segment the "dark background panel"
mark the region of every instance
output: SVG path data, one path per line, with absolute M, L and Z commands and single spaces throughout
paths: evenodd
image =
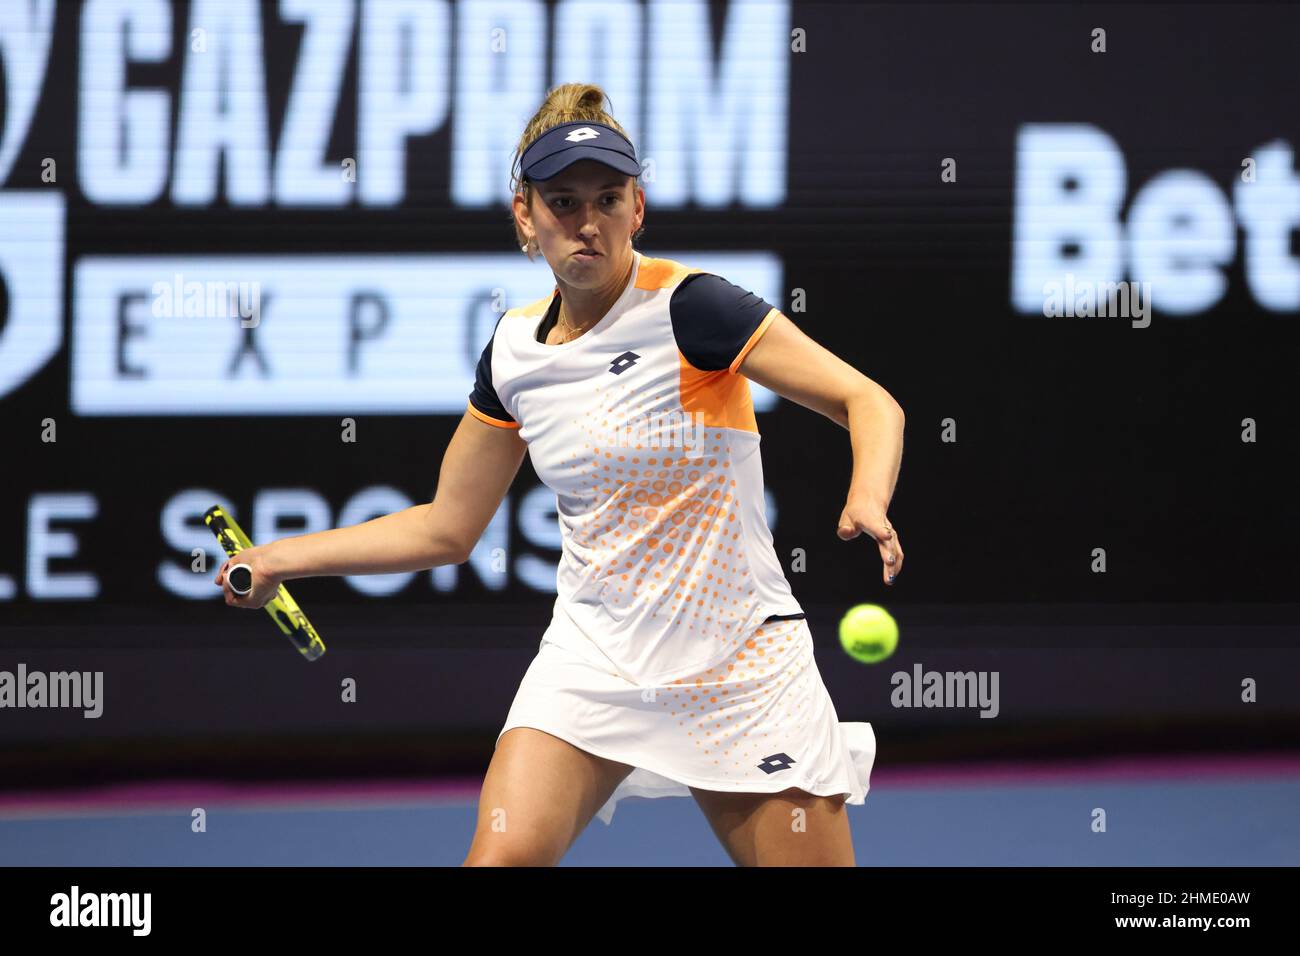
M 766 479 L 779 508 L 773 537 L 796 594 L 814 621 L 821 665 L 846 716 L 880 714 L 884 668 L 865 670 L 841 655 L 833 640 L 839 614 L 860 601 L 887 603 L 905 627 L 898 667 L 946 658 L 971 669 L 994 658 L 1020 681 L 1007 722 L 1022 731 L 1094 720 L 1120 741 L 1126 719 L 1186 740 L 1185 725 L 1238 727 L 1225 714 L 1241 676 L 1289 672 L 1300 507 L 1289 484 L 1298 318 L 1262 308 L 1247 287 L 1241 222 L 1221 302 L 1193 316 L 1157 315 L 1146 330 L 1118 321 L 1019 314 L 1010 305 L 1017 138 L 1025 123 L 1091 123 L 1115 140 L 1128 173 L 1122 220 L 1137 192 L 1163 171 L 1185 167 L 1209 177 L 1230 201 L 1243 158 L 1265 143 L 1300 141 L 1292 94 L 1297 11 L 1286 5 L 877 5 L 794 3 L 789 22 L 808 31 L 808 53 L 792 55 L 789 72 L 787 198 L 775 208 L 656 209 L 651 186 L 644 250 L 770 250 L 782 260 L 786 310 L 812 337 L 891 390 L 909 415 L 904 466 L 891 514 L 907 550 L 907 571 L 892 591 L 882 586 L 874 547 L 834 537 L 851 464 L 846 432 L 788 401 L 760 417 Z M 111 733 L 46 715 L 0 720 L 4 738 L 34 748 L 91 739 L 321 733 L 487 735 L 500 721 L 555 600 L 511 575 L 504 591 L 490 591 L 466 568 L 455 591 L 436 593 L 424 574 L 393 596 L 369 598 L 334 578 L 300 582 L 293 589 L 331 644 L 326 666 L 305 666 L 261 618 L 170 595 L 157 581 L 158 563 L 185 557 L 169 550 L 158 521 L 163 503 L 184 488 L 210 488 L 244 514 L 262 489 L 312 487 L 336 513 L 359 488 L 383 484 L 428 501 L 457 416 L 363 415 L 364 444 L 340 444 L 338 415 L 79 417 L 69 408 L 71 357 L 66 347 L 0 404 L 6 494 L 0 500 L 0 571 L 17 581 L 13 598 L 0 602 L 0 669 L 63 655 L 117 672 L 127 702 L 146 684 L 156 705 L 115 705 Z M 35 123 L 2 191 L 41 189 L 40 158 L 58 156 L 66 213 L 64 324 L 71 334 L 73 268 L 81 258 L 105 254 L 499 253 L 513 248 L 506 208 L 462 209 L 449 199 L 451 123 L 408 142 L 406 201 L 393 208 L 176 207 L 168 197 L 141 207 L 97 206 L 79 192 L 76 159 L 80 4 L 59 4 L 54 44 Z M 93 570 L 101 584 L 94 602 L 33 600 L 23 588 L 32 495 L 93 490 L 100 516 L 76 526 L 81 552 L 55 568 Z M 267 100 L 275 144 L 301 46 L 301 32 L 263 5 Z M 357 53 L 348 56 L 327 156 L 334 162 L 355 151 Z M 365 667 L 384 707 L 292 722 L 336 701 L 338 676 Z M 1300 697 L 1282 687 L 1244 724 L 1263 741 L 1294 733 Z M 526 542 L 516 528 L 520 498 L 539 482 L 526 463 L 512 492 L 511 552 L 554 562 L 557 553 Z M 181 58 L 130 67 L 128 83 L 178 89 Z M 1069 704 L 1061 688 L 1093 652 L 1095 711 Z M 179 721 L 206 661 L 231 692 L 210 695 Z M 183 44 L 189 5 L 173 3 L 173 46 Z M 238 440 L 240 467 L 215 453 L 217 439 Z M 898 727 L 924 741 L 927 723 L 900 712 Z M 59 442 L 40 443 L 40 420 L 59 420 Z M 1090 53 L 1089 32 L 1106 27 L 1108 52 Z M 1239 440 L 1244 417 L 1259 422 L 1259 442 Z M 1002 649 L 981 625 L 1020 635 Z M 958 181 L 941 182 L 940 162 L 957 159 Z M 461 699 L 438 688 L 441 673 L 469 693 Z M 1089 570 L 1096 547 L 1107 550 L 1107 573 Z M 249 709 L 282 694 L 283 714 Z M 957 443 L 939 440 L 946 418 L 956 420 Z M 790 569 L 793 550 L 804 549 L 807 571 Z M 712 3 L 715 27 L 727 17 L 727 3 Z M 789 305 L 799 288 L 807 311 Z

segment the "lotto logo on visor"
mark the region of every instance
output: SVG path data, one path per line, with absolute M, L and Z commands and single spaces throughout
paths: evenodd
M 576 162 L 590 160 L 600 163 L 628 176 L 640 176 L 641 169 L 631 142 L 617 130 L 605 124 L 576 121 L 557 126 L 540 135 L 524 152 L 521 162 L 522 172 L 526 179 L 538 181 L 549 179 Z

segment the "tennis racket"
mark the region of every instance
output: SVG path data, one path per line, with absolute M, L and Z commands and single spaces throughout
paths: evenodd
M 276 595 L 265 605 L 265 609 L 288 639 L 308 661 L 316 660 L 325 653 L 326 648 L 317 632 L 285 587 L 281 584 Z M 242 551 L 253 547 L 252 543 L 232 517 L 219 506 L 213 506 L 204 514 L 204 522 L 214 534 L 229 557 L 234 558 Z M 235 592 L 242 596 L 252 590 L 252 569 L 246 564 L 236 564 L 227 569 L 227 579 Z

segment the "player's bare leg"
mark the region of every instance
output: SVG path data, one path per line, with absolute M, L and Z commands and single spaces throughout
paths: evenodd
M 843 795 L 828 797 L 814 796 L 796 787 L 774 794 L 721 792 L 690 788 L 699 806 L 730 857 L 739 866 L 855 866 L 855 860 L 847 811 Z
M 480 797 L 476 830 L 464 866 L 554 866 L 633 767 L 589 754 L 559 738 L 535 728 L 517 727 L 500 736 L 486 775 Z

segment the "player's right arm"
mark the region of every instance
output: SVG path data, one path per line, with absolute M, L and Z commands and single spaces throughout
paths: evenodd
M 220 570 L 216 580 L 225 590 L 228 605 L 258 608 L 272 597 L 281 582 L 313 576 L 411 572 L 465 561 L 494 515 L 518 471 L 527 448 L 517 429 L 490 424 L 465 412 L 444 454 L 434 500 L 352 526 L 284 538 L 240 553 L 238 561 L 253 567 L 254 591 L 243 598 L 233 594 L 225 580 L 229 560 Z
M 466 411 L 443 457 L 436 494 L 429 508 L 427 523 L 428 534 L 441 543 L 442 549 L 449 549 L 454 561 L 441 563 L 460 563 L 466 560 L 488 526 L 518 472 L 528 446 L 520 437 L 518 428 L 488 424 Z

